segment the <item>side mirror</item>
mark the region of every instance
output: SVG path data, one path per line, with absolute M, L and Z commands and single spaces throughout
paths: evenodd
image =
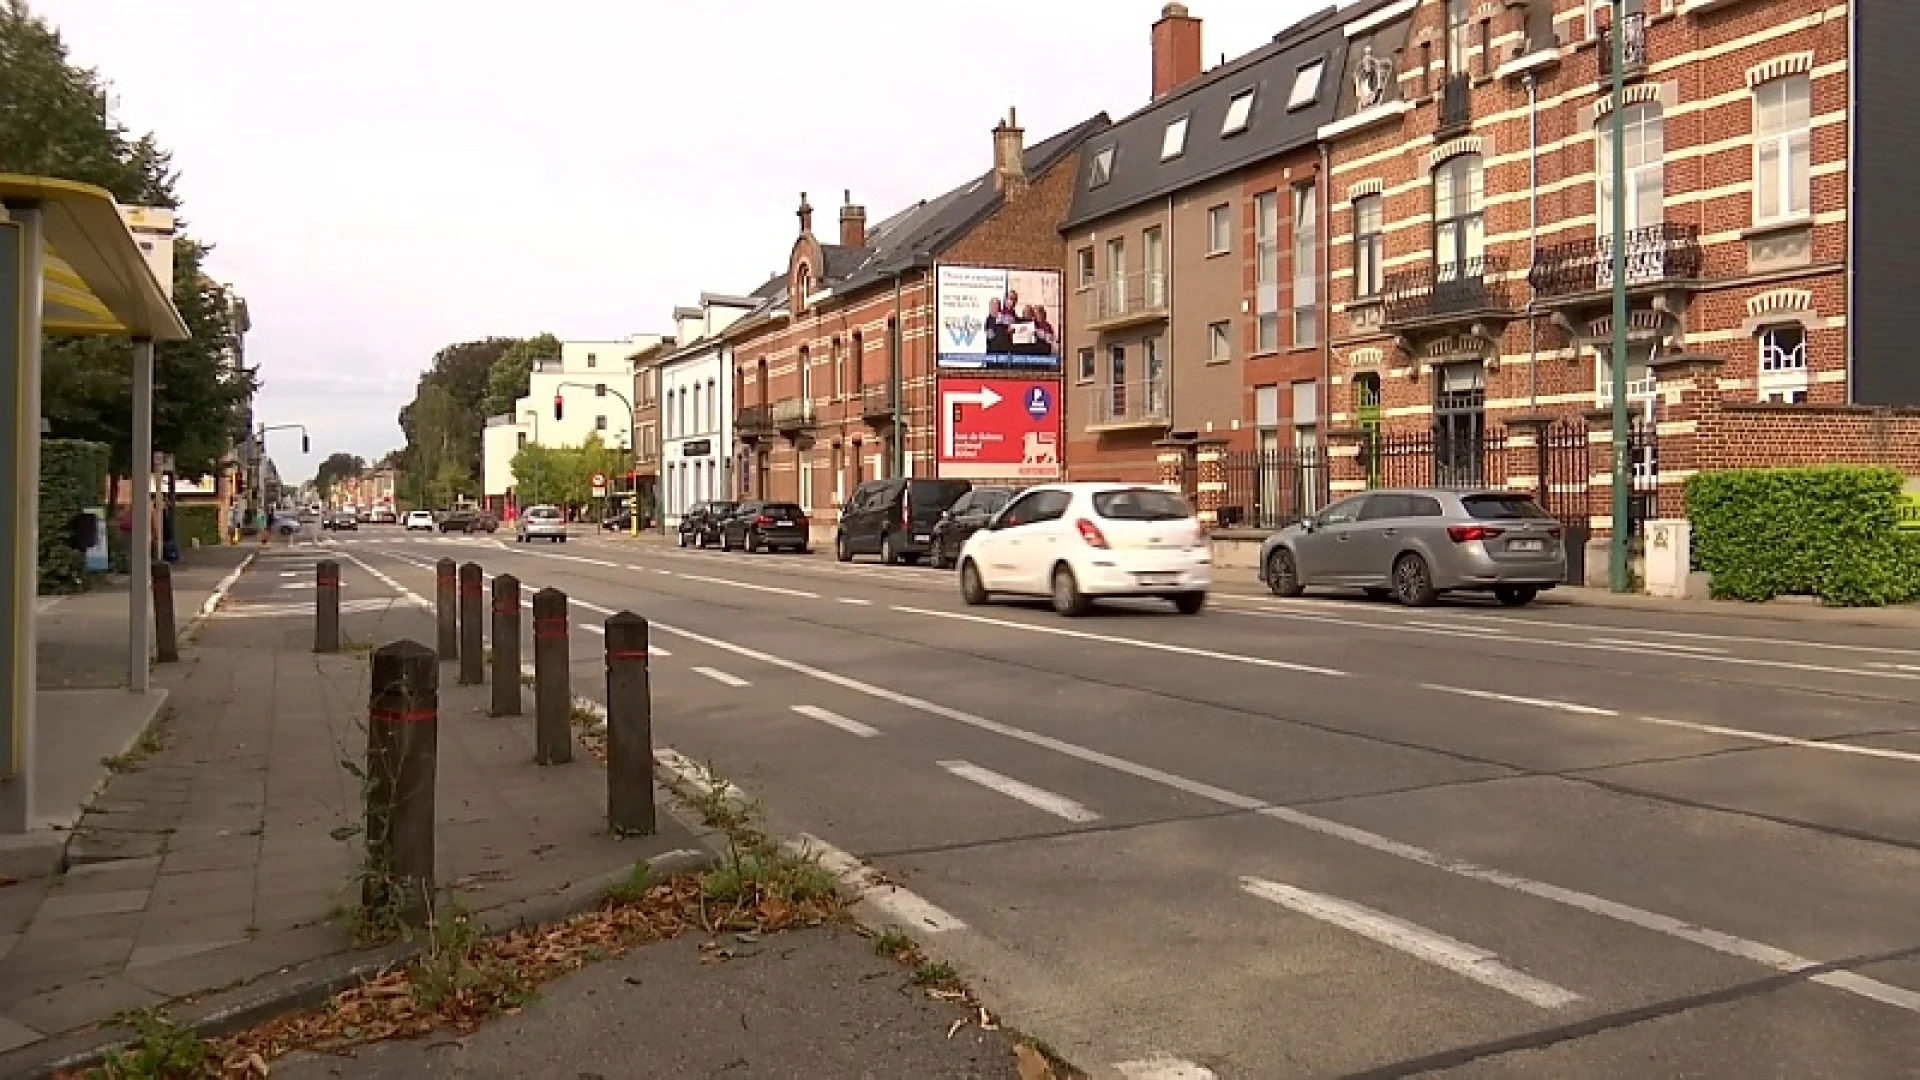
M 1308 533 L 1314 532 L 1317 527 L 1317 518 L 1310 517 L 1303 517 L 1299 523 L 1303 532 Z

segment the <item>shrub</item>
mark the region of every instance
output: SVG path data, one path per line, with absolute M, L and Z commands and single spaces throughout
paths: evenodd
M 192 547 L 196 538 L 204 547 L 222 543 L 223 521 L 217 505 L 176 505 L 174 516 L 174 532 L 176 545 L 183 551 Z
M 68 530 L 71 517 L 83 510 L 102 506 L 110 451 L 106 445 L 90 441 L 48 439 L 41 442 L 41 466 L 39 480 L 38 591 L 43 594 L 73 593 L 86 588 L 84 552 L 71 547 Z M 103 526 L 111 531 L 113 523 L 109 521 Z
M 1896 469 L 1877 467 L 1829 466 L 1812 468 L 1729 470 L 1694 475 L 1687 483 L 1687 502 L 1698 566 L 1711 573 L 1714 596 L 1760 602 L 1782 595 L 1814 595 L 1833 606 L 1875 606 L 1920 600 L 1920 535 L 1896 529 L 1904 476 Z

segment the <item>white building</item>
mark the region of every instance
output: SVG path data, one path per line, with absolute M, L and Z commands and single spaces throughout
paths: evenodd
M 731 346 L 717 339 L 721 332 L 759 306 L 758 299 L 703 293 L 699 307 L 676 308 L 677 346 L 659 364 L 662 520 L 669 531 L 677 527 L 680 515 L 695 502 L 735 496 L 731 458 L 733 438 L 733 359 Z
M 617 341 L 565 341 L 557 358 L 536 360 L 530 376 L 529 394 L 517 400 L 514 413 L 489 418 L 483 436 L 483 483 L 487 506 L 497 512 L 517 486 L 510 464 L 521 446 L 530 444 L 556 448 L 579 447 L 594 433 L 609 447 L 625 449 L 631 445 L 632 427 L 628 404 L 633 396 L 636 357 L 668 340 L 661 334 L 641 334 Z M 531 487 L 519 502 L 526 505 L 539 497 Z M 557 396 L 562 402 L 561 417 L 555 420 L 554 403 Z

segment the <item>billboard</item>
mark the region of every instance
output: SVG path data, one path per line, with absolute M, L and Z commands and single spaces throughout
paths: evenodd
M 937 388 L 940 408 L 938 474 L 941 478 L 1017 480 L 1035 482 L 1057 480 L 1062 474 L 1061 458 L 1062 436 L 1061 383 L 1056 379 L 1003 379 L 941 376 Z
M 1057 321 L 1061 316 L 1061 275 L 1058 271 L 1002 269 L 943 265 L 937 268 L 936 293 L 938 366 L 949 370 L 1033 370 L 1058 372 L 1061 367 Z

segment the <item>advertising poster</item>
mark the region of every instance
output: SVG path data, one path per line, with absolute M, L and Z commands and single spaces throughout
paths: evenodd
M 1060 382 L 1056 379 L 997 379 L 941 376 L 938 385 L 940 408 L 938 475 L 943 478 L 1011 480 L 1037 482 L 1058 480 L 1062 474 L 1061 459 L 1062 422 Z
M 940 266 L 937 273 L 938 365 L 948 370 L 1028 370 L 1054 372 L 1060 371 L 1061 276 L 1058 272 L 951 266 Z

